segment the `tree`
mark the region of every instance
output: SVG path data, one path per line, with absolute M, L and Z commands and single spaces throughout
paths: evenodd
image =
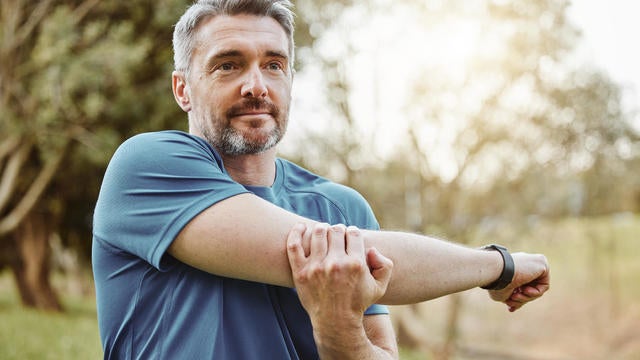
M 632 130 L 621 108 L 618 86 L 597 70 L 571 66 L 568 60 L 580 35 L 566 17 L 568 1 L 423 1 L 393 2 L 378 0 L 363 12 L 364 5 L 349 4 L 337 14 L 329 12 L 331 21 L 310 27 L 322 30 L 311 55 L 322 63 L 323 79 L 327 84 L 341 84 L 326 87 L 335 118 L 345 121 L 326 120 L 334 125 L 305 141 L 305 147 L 298 152 L 307 165 L 328 174 L 338 163 L 343 170 L 337 180 L 346 180 L 369 199 L 383 226 L 445 235 L 460 242 L 472 242 L 476 231 L 482 227 L 487 231 L 508 227 L 518 231 L 526 231 L 528 216 L 554 217 L 618 211 L 634 207 L 626 200 L 636 178 L 630 175 L 638 157 L 638 134 Z M 413 83 L 404 111 L 389 115 L 378 122 L 357 119 L 353 91 L 363 91 L 356 85 L 363 80 L 349 76 L 361 70 L 354 66 L 353 57 L 368 57 L 375 70 L 381 97 L 393 95 L 385 89 L 391 76 L 402 77 L 403 69 L 419 62 L 407 78 Z M 359 155 L 371 158 L 379 152 L 371 139 L 359 135 L 381 126 L 383 121 L 407 128 L 405 136 L 394 140 L 395 153 L 368 162 Z M 441 355 L 445 358 L 455 350 L 460 298 L 454 297 Z M 393 34 L 391 43 L 379 38 L 382 56 L 357 46 L 371 38 L 382 37 Z M 394 16 L 403 20 L 402 29 L 385 28 L 374 32 L 374 22 Z M 418 334 L 413 336 L 414 344 L 423 341 Z
M 469 242 L 477 225 L 492 218 L 506 225 L 526 227 L 523 221 L 529 215 L 553 217 L 618 211 L 626 192 L 611 192 L 613 185 L 623 183 L 628 175 L 632 148 L 639 140 L 621 110 L 619 90 L 607 77 L 595 70 L 571 67 L 567 61 L 579 34 L 566 19 L 567 1 L 545 1 L 477 2 L 472 6 L 462 1 L 449 1 L 436 9 L 434 3 L 422 3 L 429 32 L 449 36 L 451 54 L 436 47 L 427 51 L 436 56 L 455 55 L 443 63 L 436 62 L 422 70 L 422 75 L 417 76 L 414 101 L 408 105 L 411 121 L 409 136 L 411 140 L 404 156 L 419 170 L 423 180 L 421 209 L 430 210 L 424 221 L 424 229 L 435 223 L 450 237 L 462 242 Z M 460 298 L 453 297 L 442 357 L 447 358 L 455 350 L 457 321 L 461 309 Z M 468 52 L 461 54 L 459 48 L 465 46 Z
M 165 97 L 158 95 L 166 91 L 169 81 L 157 74 L 167 74 L 170 56 L 171 17 L 165 12 L 187 6 L 185 1 L 140 2 L 123 4 L 115 1 L 46 1 L 4 0 L 0 12 L 2 43 L 0 47 L 0 112 L 3 116 L 0 126 L 0 167 L 2 178 L 0 184 L 0 242 L 4 260 L 13 270 L 23 303 L 28 306 L 60 311 L 61 306 L 49 282 L 49 239 L 54 232 L 76 233 L 63 239 L 76 239 L 76 245 L 86 252 L 90 245 L 90 216 L 104 168 L 116 145 L 132 133 L 170 123 L 178 123 L 177 111 L 168 107 L 170 92 Z

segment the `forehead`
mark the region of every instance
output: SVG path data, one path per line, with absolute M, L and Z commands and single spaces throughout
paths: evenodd
M 288 37 L 281 25 L 274 19 L 270 17 L 250 15 L 236 15 L 232 16 L 220 15 L 206 20 L 197 28 L 196 45 L 194 49 L 194 56 L 203 55 L 208 57 L 222 51 L 236 50 L 241 52 L 250 51 L 276 51 L 289 56 Z

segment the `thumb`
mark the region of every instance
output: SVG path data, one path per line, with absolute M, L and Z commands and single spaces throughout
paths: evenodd
M 385 288 L 388 283 L 392 274 L 393 264 L 392 260 L 391 260 L 380 253 L 376 248 L 372 247 L 367 250 L 367 264 L 370 270 L 371 275 L 378 281 L 384 284 Z

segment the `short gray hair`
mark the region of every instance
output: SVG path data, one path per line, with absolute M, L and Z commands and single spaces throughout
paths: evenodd
M 293 69 L 294 61 L 294 15 L 291 2 L 287 0 L 198 0 L 186 10 L 175 26 L 173 36 L 174 64 L 175 70 L 184 72 L 188 75 L 190 71 L 192 54 L 195 44 L 196 29 L 202 21 L 220 15 L 232 16 L 244 14 L 270 17 L 277 21 L 282 27 L 289 38 L 290 65 Z

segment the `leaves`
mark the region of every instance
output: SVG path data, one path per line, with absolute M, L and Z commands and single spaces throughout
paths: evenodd
M 0 129 L 3 134 L 12 134 L 34 144 L 34 149 L 21 171 L 19 183 L 9 202 L 14 205 L 22 203 L 26 194 L 36 194 L 40 201 L 34 202 L 31 196 L 27 202 L 44 211 L 51 211 L 52 220 L 71 210 L 64 206 L 51 206 L 47 204 L 74 204 L 84 209 L 84 214 L 90 213 L 99 187 L 100 175 L 116 147 L 127 137 L 136 132 L 181 127 L 183 123 L 179 108 L 174 104 L 170 91 L 171 47 L 171 25 L 168 20 L 176 21 L 188 1 L 164 0 L 165 7 L 155 7 L 152 2 L 139 2 L 124 5 L 116 1 L 45 1 L 35 3 L 19 0 L 3 6 L 0 27 L 5 41 L 0 49 Z M 52 182 L 46 195 L 40 199 L 41 192 L 27 192 L 35 178 Z M 90 223 L 65 219 L 87 238 Z M 51 166 L 64 158 L 65 169 L 54 173 L 53 177 L 43 176 L 51 173 Z M 65 186 L 77 182 L 79 178 L 85 178 L 87 187 Z M 10 214 L 12 208 L 0 213 L 0 221 Z M 166 9 L 177 9 L 178 13 L 167 14 Z M 0 175 L 7 166 L 0 161 Z M 72 138 L 71 151 L 66 151 Z M 42 188 L 42 180 L 37 185 Z

